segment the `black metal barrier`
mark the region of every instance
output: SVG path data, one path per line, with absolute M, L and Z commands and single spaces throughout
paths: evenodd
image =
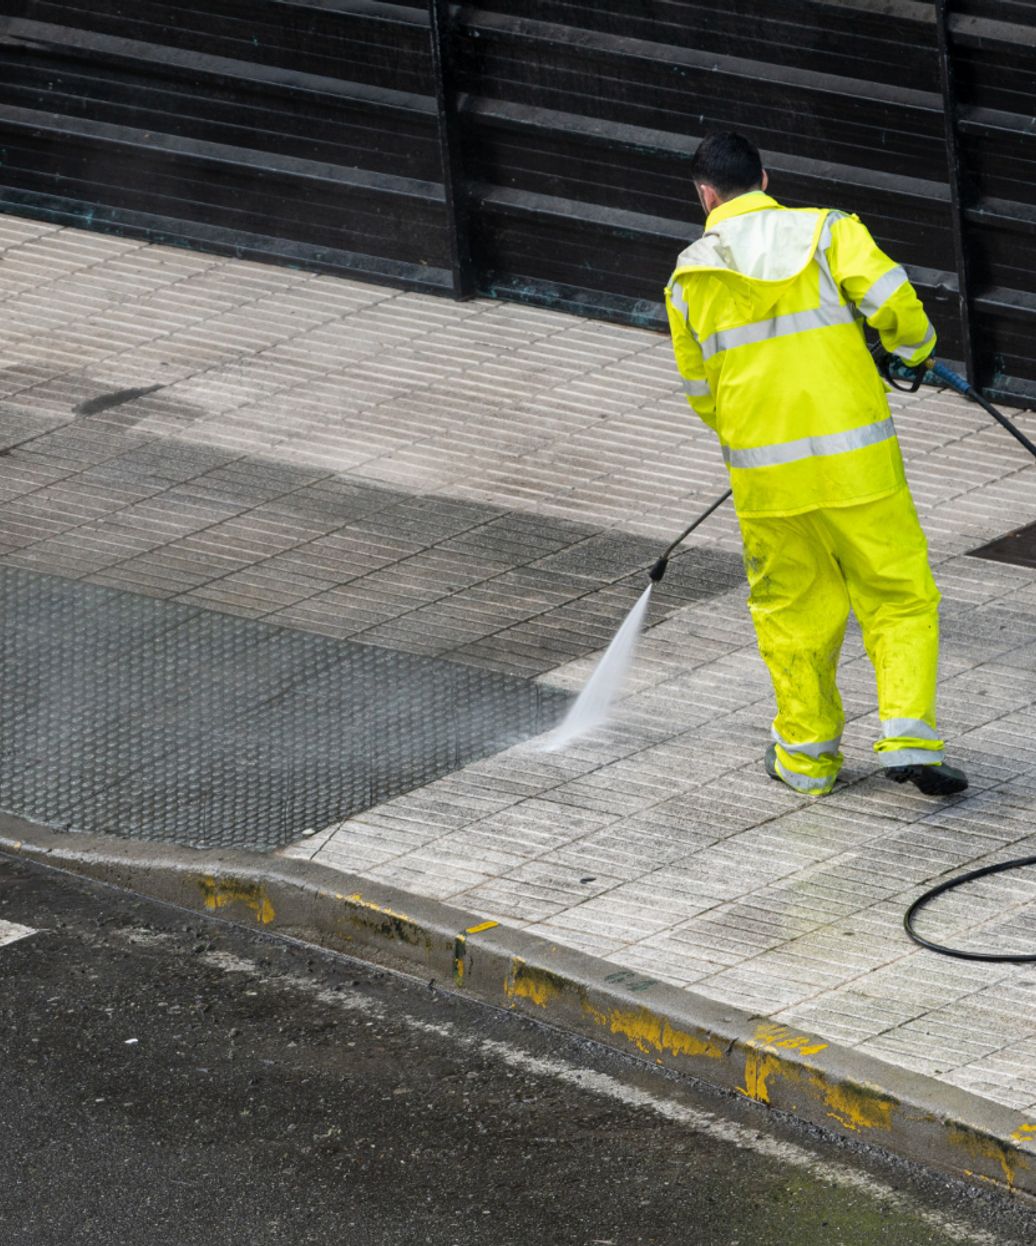
M 0 207 L 48 219 L 464 297 L 476 292 L 662 329 L 661 290 L 679 251 L 700 232 L 701 215 L 685 170 L 701 136 L 712 129 L 739 128 L 761 146 L 776 196 L 788 205 L 823 204 L 859 213 L 891 255 L 905 262 L 940 332 L 940 354 L 962 362 L 970 380 L 994 399 L 1026 405 L 1036 401 L 1036 132 L 1032 120 L 1036 59 L 1036 7 L 1028 0 L 576 0 L 491 0 L 473 6 L 426 0 L 0 0 Z

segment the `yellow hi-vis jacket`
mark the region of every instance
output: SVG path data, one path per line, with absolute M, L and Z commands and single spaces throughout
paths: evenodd
M 730 474 L 736 509 L 744 517 L 794 515 L 818 508 L 861 503 L 888 495 L 905 484 L 902 460 L 882 380 L 865 344 L 863 320 L 879 332 L 884 347 L 910 364 L 922 362 L 934 349 L 936 335 L 903 269 L 886 257 L 857 217 L 826 209 L 787 209 L 759 190 L 721 204 L 708 217 L 703 236 L 681 254 L 665 293 L 676 359 L 690 406 L 718 435 Z

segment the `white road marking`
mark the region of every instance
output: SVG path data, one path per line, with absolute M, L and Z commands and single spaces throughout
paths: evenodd
M 952 1241 L 968 1246 L 1003 1246 L 1003 1239 L 980 1229 L 972 1228 L 939 1212 L 927 1210 L 879 1179 L 840 1163 L 824 1160 L 819 1154 L 797 1144 L 767 1135 L 767 1133 L 677 1102 L 673 1097 L 658 1097 L 604 1073 L 567 1064 L 561 1060 L 532 1055 L 506 1043 L 465 1034 L 449 1022 L 429 1023 L 408 1015 L 407 1020 L 411 1027 L 443 1038 L 455 1044 L 488 1052 L 514 1068 L 552 1078 L 633 1107 L 647 1109 L 677 1124 L 786 1165 L 807 1169 L 813 1178 L 856 1191 L 914 1217 Z
M 972 1227 L 941 1213 L 925 1208 L 879 1179 L 836 1161 L 825 1160 L 815 1151 L 677 1101 L 673 1093 L 661 1097 L 627 1084 L 611 1075 L 565 1063 L 561 1060 L 530 1054 L 509 1044 L 468 1034 L 450 1022 L 426 1022 L 402 1011 L 401 1019 L 415 1029 L 441 1038 L 457 1046 L 486 1052 L 525 1072 L 548 1077 L 635 1108 L 647 1109 L 669 1121 L 786 1165 L 808 1170 L 812 1178 L 850 1189 L 918 1219 L 948 1239 L 966 1246 L 1003 1246 L 1003 1239 L 982 1229 Z M 311 979 L 291 973 L 269 973 L 254 962 L 223 952 L 208 952 L 201 959 L 216 968 L 253 975 L 286 986 L 346 1011 L 361 1012 L 377 1020 L 390 1021 L 401 1016 L 378 1002 L 327 989 Z
M 39 932 L 35 929 L 0 919 L 0 946 L 4 945 L 29 936 Z
M 782 1163 L 809 1170 L 811 1177 L 847 1188 L 896 1207 L 902 1213 L 912 1215 L 949 1239 L 970 1246 L 1002 1246 L 1003 1239 L 983 1230 L 964 1225 L 940 1213 L 923 1208 L 878 1179 L 839 1163 L 824 1160 L 816 1153 L 794 1143 L 768 1136 L 763 1132 L 678 1103 L 669 1098 L 660 1098 L 600 1072 L 570 1066 L 558 1060 L 534 1056 L 493 1040 L 476 1040 L 477 1045 L 515 1067 L 541 1074 L 622 1102 L 628 1106 L 646 1108 L 667 1119 L 728 1143 Z

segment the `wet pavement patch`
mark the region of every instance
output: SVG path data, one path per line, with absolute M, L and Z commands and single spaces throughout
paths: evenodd
M 3 709 L 0 742 L 0 809 L 53 827 L 210 846 L 269 850 L 405 792 L 555 725 L 570 700 L 565 692 L 473 666 L 315 635 L 14 568 L 0 566 L 0 691 Z
M 149 386 L 136 388 L 129 388 L 105 393 L 79 403 L 74 409 L 74 415 L 82 417 L 94 415 L 154 393 L 165 387 L 161 384 L 154 384 Z

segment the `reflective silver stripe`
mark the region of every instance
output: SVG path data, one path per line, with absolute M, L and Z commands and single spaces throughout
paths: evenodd
M 814 257 L 820 269 L 820 297 L 821 305 L 841 305 L 843 301 L 840 289 L 832 274 L 827 253 L 832 241 L 831 228 L 834 223 L 844 218 L 846 214 L 833 210 L 828 213 L 823 226 L 817 248 Z
M 825 792 L 830 789 L 834 781 L 834 776 L 823 778 L 815 778 L 797 773 L 784 766 L 778 759 L 776 763 L 776 768 L 782 779 L 797 791 L 806 794 L 814 792 Z
M 806 331 L 855 322 L 855 313 L 850 306 L 824 304 L 817 309 L 790 313 L 726 330 L 719 330 L 701 341 L 701 347 L 704 359 L 708 359 L 724 351 Z
M 847 214 L 835 209 L 830 209 L 827 214 L 821 233 L 818 248 L 825 251 L 830 247 L 832 239 L 832 226 L 839 221 L 846 218 Z
M 883 721 L 882 725 L 884 739 L 899 738 L 930 740 L 942 740 L 937 731 L 921 720 L 909 718 L 895 718 Z
M 772 727 L 771 731 L 772 739 L 787 752 L 801 754 L 818 760 L 822 754 L 836 754 L 840 744 L 840 736 L 831 740 L 815 743 L 792 744 L 785 741 Z
M 688 306 L 678 282 L 673 281 L 669 288 L 670 300 L 673 307 L 685 318 L 688 316 Z
M 903 267 L 897 266 L 875 281 L 858 301 L 859 308 L 868 318 L 876 314 L 888 299 L 892 297 L 909 280 Z
M 711 396 L 711 389 L 707 380 L 693 380 L 684 378 L 682 382 L 682 387 L 685 394 L 691 397 L 702 397 Z
M 839 288 L 833 277 L 826 254 L 819 247 L 815 257 L 819 270 L 819 289 L 821 306 L 841 306 L 842 302 Z
M 930 323 L 926 321 L 926 336 L 922 342 L 898 346 L 891 352 L 908 361 L 925 347 L 930 347 L 934 345 L 936 334 Z
M 881 765 L 886 768 L 910 765 L 921 765 L 941 763 L 944 759 L 944 753 L 943 749 L 933 750 L 914 748 L 883 751 L 878 754 Z
M 880 443 L 896 436 L 893 421 L 890 415 L 885 420 L 848 431 L 804 438 L 762 447 L 739 449 L 723 446 L 722 451 L 725 462 L 732 468 L 742 469 L 780 465 L 812 457 L 820 457 L 843 453 Z

